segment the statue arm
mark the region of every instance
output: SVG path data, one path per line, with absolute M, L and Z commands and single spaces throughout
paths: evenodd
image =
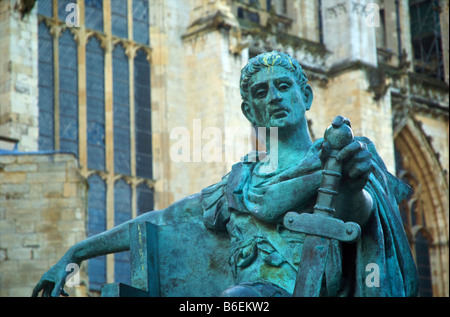
M 355 193 L 349 192 L 342 192 L 337 196 L 336 201 L 336 212 L 335 217 L 344 221 L 344 222 L 351 221 L 358 223 L 362 228 L 364 228 L 373 212 L 374 202 L 372 196 L 364 189 L 363 189 Z
M 82 261 L 108 254 L 130 250 L 130 240 L 129 225 L 134 222 L 151 222 L 155 224 L 164 224 L 170 222 L 176 222 L 180 221 L 184 218 L 201 217 L 201 209 L 198 203 L 199 195 L 192 195 L 162 210 L 149 212 L 128 221 L 97 235 L 91 237 L 72 246 L 57 263 L 46 272 L 33 290 L 32 296 L 37 296 L 42 290 L 42 296 L 49 296 L 56 297 L 65 293 L 63 289 L 66 278 L 70 272 L 66 271 L 67 265 L 73 263 L 80 265 Z
M 82 261 L 99 256 L 111 253 L 126 251 L 130 248 L 129 226 L 130 220 L 111 229 L 91 237 L 76 244 L 70 248 L 64 256 L 70 262 L 76 263 L 79 265 Z
M 299 202 L 309 202 L 314 198 L 317 193 L 317 188 L 319 187 L 321 178 L 321 170 L 313 173 L 294 178 L 267 186 L 267 189 L 263 195 L 258 195 L 264 201 L 258 202 L 258 208 L 253 210 L 249 210 L 257 219 L 270 223 L 275 223 L 279 222 L 286 212 L 293 210 L 303 211 L 301 209 L 307 206 L 299 206 Z

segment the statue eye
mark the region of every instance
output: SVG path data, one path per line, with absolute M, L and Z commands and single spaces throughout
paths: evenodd
M 278 86 L 278 90 L 283 92 L 284 91 L 288 90 L 290 87 L 290 85 L 286 83 L 282 83 Z
M 266 95 L 266 89 L 260 88 L 262 89 L 258 89 L 255 94 L 255 97 L 258 98 L 264 98 Z

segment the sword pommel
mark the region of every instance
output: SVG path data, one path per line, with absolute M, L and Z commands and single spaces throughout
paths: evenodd
M 329 143 L 331 150 L 340 150 L 344 147 L 349 144 L 353 141 L 353 133 L 351 128 L 349 124 L 345 122 L 339 126 L 335 124 L 330 125 L 326 130 L 324 136 L 324 140 Z

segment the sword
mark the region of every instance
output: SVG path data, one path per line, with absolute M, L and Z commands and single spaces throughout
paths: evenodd
M 361 231 L 360 227 L 357 223 L 351 222 L 344 223 L 342 220 L 333 218 L 334 212 L 335 198 L 338 193 L 339 185 L 342 174 L 342 166 L 341 162 L 337 161 L 336 156 L 342 148 L 349 144 L 353 141 L 353 133 L 349 125 L 344 123 L 339 126 L 333 122 L 326 130 L 324 136 L 324 140 L 330 144 L 330 153 L 323 168 L 321 184 L 318 190 L 317 200 L 312 214 L 308 213 L 287 212 L 283 220 L 283 223 L 285 227 L 293 231 L 305 233 L 306 235 L 301 255 L 301 259 L 297 275 L 293 296 L 298 297 L 319 297 L 322 285 L 330 242 L 333 239 L 344 242 L 354 242 L 359 238 Z

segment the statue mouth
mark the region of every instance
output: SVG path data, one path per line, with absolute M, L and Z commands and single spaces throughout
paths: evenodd
M 275 118 L 275 119 L 287 117 L 288 115 L 289 110 L 288 109 L 280 108 L 271 112 L 271 117 Z

